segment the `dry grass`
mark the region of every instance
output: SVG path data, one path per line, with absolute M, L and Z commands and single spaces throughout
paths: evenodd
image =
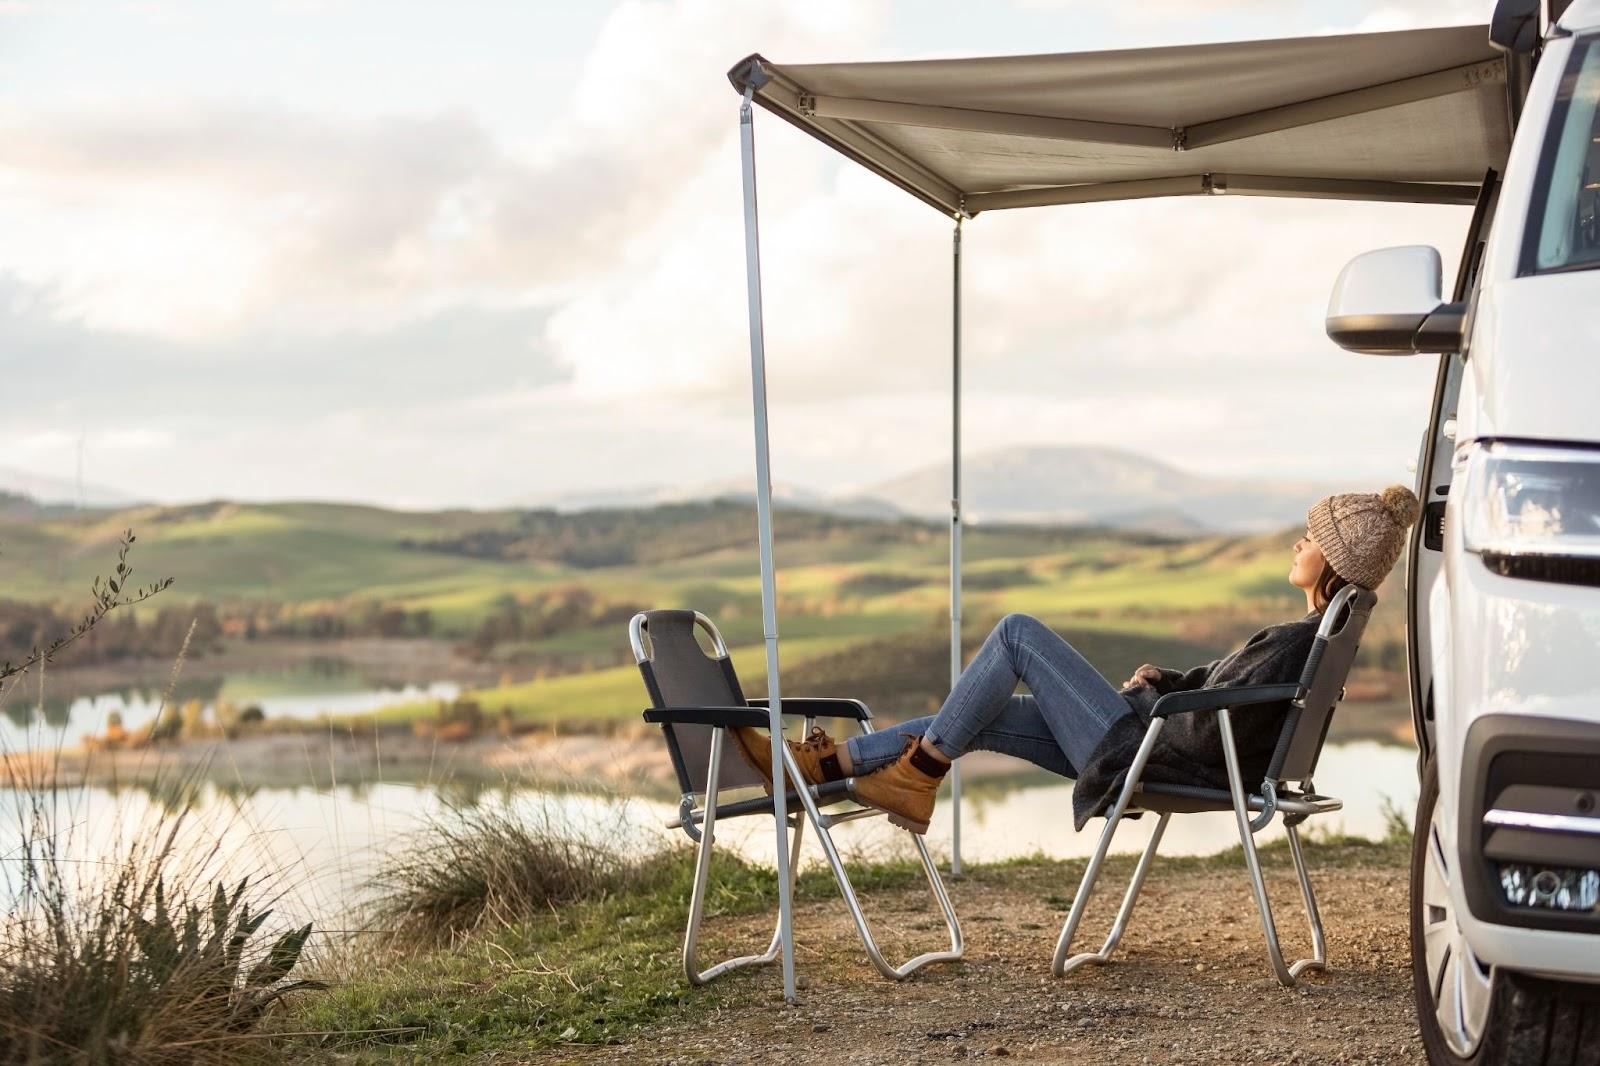
M 284 995 L 316 986 L 287 978 L 300 959 L 310 926 L 270 933 L 271 904 L 282 889 L 269 878 L 220 883 L 220 845 L 205 843 L 205 828 L 187 800 L 111 825 L 89 826 L 68 795 L 44 787 L 17 790 L 21 839 L 5 856 L 5 889 L 13 907 L 0 927 L 0 1061 L 16 1064 L 156 1064 L 178 1066 L 267 1061 L 272 1050 L 258 1027 Z M 168 794 L 193 798 L 194 789 L 176 781 Z
M 227 870 L 223 833 L 198 813 L 200 774 L 162 775 L 158 764 L 152 803 L 120 802 L 101 808 L 84 789 L 56 789 L 48 762 L 5 759 L 6 785 L 15 808 L 4 815 L 17 829 L 0 854 L 0 895 L 10 906 L 0 925 L 0 1061 L 17 1066 L 189 1066 L 276 1061 L 275 1042 L 262 1023 L 290 993 L 322 987 L 315 982 L 290 980 L 311 932 L 310 924 L 270 934 L 271 906 L 288 885 L 271 873 L 222 883 Z M 189 642 L 187 636 L 171 675 L 176 684 Z M 42 696 L 45 657 L 36 664 Z M 0 698 L 13 695 L 19 676 Z M 170 706 L 170 683 L 162 707 Z
M 656 858 L 656 847 L 642 844 L 631 849 L 618 842 L 636 834 L 621 804 L 599 828 L 577 833 L 572 819 L 563 813 L 559 797 L 544 797 L 530 810 L 495 804 L 452 804 L 391 852 L 389 860 L 371 882 L 373 916 L 367 925 L 383 928 L 392 943 L 423 946 L 449 942 L 467 934 L 513 925 L 560 905 L 599 898 L 615 892 Z

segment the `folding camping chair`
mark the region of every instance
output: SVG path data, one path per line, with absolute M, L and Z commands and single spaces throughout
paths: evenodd
M 1303 971 L 1325 968 L 1325 938 L 1302 853 L 1297 825 L 1313 815 L 1343 808 L 1340 799 L 1318 795 L 1311 781 L 1335 707 L 1343 696 L 1345 683 L 1376 597 L 1370 590 L 1347 585 L 1329 603 L 1298 683 L 1239 686 L 1170 693 L 1156 701 L 1151 723 L 1131 765 L 1079 887 L 1055 950 L 1052 971 L 1058 977 L 1088 962 L 1106 963 L 1123 933 L 1166 826 L 1173 814 L 1233 809 L 1273 969 L 1281 984 L 1292 987 Z M 1140 781 L 1141 774 L 1167 717 L 1188 713 L 1218 713 L 1229 785 L 1227 790 Z M 1071 945 L 1109 846 L 1124 816 L 1147 811 L 1160 817 L 1137 864 L 1107 940 L 1098 951 L 1069 956 Z M 1281 812 L 1313 939 L 1313 957 L 1285 965 L 1252 836 Z M 1291 701 L 1268 771 L 1257 793 L 1245 794 L 1231 727 L 1230 708 L 1284 700 Z M 1301 782 L 1298 792 L 1286 787 L 1291 779 Z
M 630 623 L 630 643 L 653 706 L 643 712 L 645 721 L 660 724 L 681 791 L 680 814 L 668 827 L 681 829 L 699 845 L 683 951 L 684 973 L 691 984 L 702 985 L 733 969 L 774 962 L 781 947 L 782 917 L 765 952 L 729 959 L 701 972 L 696 961 L 697 939 L 706 897 L 715 826 L 720 819 L 774 813 L 774 804 L 769 795 L 725 799 L 726 794 L 762 784 L 762 777 L 737 756 L 724 762 L 724 736 L 730 726 L 751 726 L 766 730 L 770 727 L 767 699 L 745 699 L 721 635 L 707 616 L 691 610 L 655 610 L 635 614 Z M 878 948 L 831 835 L 833 825 L 884 813 L 859 805 L 827 815 L 821 809 L 849 800 L 847 781 L 787 790 L 788 826 L 793 829 L 789 867 L 791 892 L 806 818 L 815 827 L 825 855 L 871 961 L 885 977 L 900 981 L 929 963 L 958 960 L 964 955 L 962 934 L 953 907 L 921 835 L 911 835 L 933 895 L 943 915 L 950 937 L 950 949 L 921 954 L 896 967 L 886 961 Z M 807 733 L 818 717 L 854 721 L 862 732 L 872 732 L 871 711 L 858 699 L 782 698 L 782 714 L 804 716 Z M 786 782 L 799 783 L 804 779 L 786 745 L 783 751 Z M 705 629 L 716 654 L 708 657 L 694 634 L 695 626 Z

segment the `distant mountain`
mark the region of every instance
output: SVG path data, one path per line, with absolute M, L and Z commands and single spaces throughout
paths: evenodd
M 1334 488 L 1319 483 L 1217 478 L 1188 473 L 1153 458 L 1120 449 L 1079 446 L 1039 446 L 1002 449 L 963 458 L 963 513 L 972 520 L 1051 524 L 1089 523 L 1162 532 L 1251 532 L 1273 530 L 1302 521 L 1308 505 Z M 948 514 L 949 466 L 940 464 L 860 489 L 862 495 L 884 499 L 907 514 L 933 516 Z
M 86 483 L 79 487 L 75 481 L 35 474 L 9 467 L 0 467 L 0 495 L 27 497 L 38 504 L 75 505 L 97 508 L 125 507 L 139 502 L 136 498 L 122 492 L 97 485 Z
M 1314 482 L 1215 478 L 1185 472 L 1152 457 L 1120 449 L 1080 446 L 1036 446 L 1001 449 L 963 458 L 963 514 L 969 521 L 1032 524 L 1091 524 L 1135 531 L 1184 536 L 1213 532 L 1259 532 L 1299 524 L 1311 502 L 1338 487 Z M 949 515 L 950 476 L 948 463 L 943 462 L 845 493 L 831 494 L 788 484 L 774 485 L 774 505 L 853 517 L 890 519 L 909 516 L 947 522 Z M 753 482 L 742 478 L 675 487 L 654 486 L 562 496 L 542 504 L 563 511 L 628 508 L 707 499 L 753 500 Z

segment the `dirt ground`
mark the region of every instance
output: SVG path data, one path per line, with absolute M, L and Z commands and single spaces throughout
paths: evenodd
M 1406 930 L 1406 874 L 1403 848 L 1328 849 L 1320 862 L 1313 844 L 1307 853 L 1328 936 L 1329 969 L 1285 990 L 1272 977 L 1242 863 L 1182 860 L 1156 865 L 1113 962 L 1052 979 L 1048 964 L 1077 879 L 1062 883 L 1060 865 L 986 868 L 949 884 L 967 942 L 963 962 L 929 967 L 902 984 L 884 981 L 872 970 L 839 900 L 807 902 L 796 910 L 797 964 L 802 983 L 799 1006 L 783 1006 L 775 967 L 733 975 L 694 995 L 716 996 L 721 1005 L 708 1016 L 657 1026 L 626 1045 L 556 1051 L 542 1061 L 701 1064 L 744 1063 L 913 1063 L 988 1058 L 1047 1063 L 1135 1064 L 1231 1063 L 1424 1063 L 1412 1005 Z M 868 898 L 868 908 L 894 961 L 937 946 L 943 931 L 921 886 Z M 1292 958 L 1309 953 L 1310 941 L 1287 856 L 1280 849 L 1265 862 L 1277 920 Z M 1099 946 L 1132 863 L 1124 859 L 1109 866 L 1079 936 L 1084 949 Z M 709 921 L 706 960 L 764 942 L 771 925 L 756 919 Z

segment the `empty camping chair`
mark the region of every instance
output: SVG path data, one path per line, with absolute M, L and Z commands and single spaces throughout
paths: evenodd
M 1131 765 L 1079 887 L 1057 945 L 1051 970 L 1058 977 L 1087 962 L 1106 963 L 1123 933 L 1167 823 L 1173 814 L 1233 809 L 1273 971 L 1282 984 L 1292 987 L 1303 971 L 1325 967 L 1325 941 L 1297 830 L 1298 824 L 1313 815 L 1343 808 L 1340 800 L 1316 794 L 1311 778 L 1376 597 L 1370 590 L 1347 585 L 1329 603 L 1298 683 L 1238 686 L 1169 693 L 1155 703 L 1150 725 Z M 1189 713 L 1217 713 L 1230 787 L 1225 790 L 1139 780 L 1167 717 Z M 1068 955 L 1103 860 L 1121 821 L 1131 811 L 1150 811 L 1160 817 L 1136 866 L 1108 937 L 1099 951 Z M 1281 812 L 1313 939 L 1313 957 L 1285 966 L 1252 835 Z M 1291 701 L 1268 771 L 1257 792 L 1245 793 L 1233 738 L 1229 708 L 1281 701 Z M 1288 788 L 1289 780 L 1301 783 L 1298 791 Z
M 761 777 L 736 752 L 725 758 L 725 731 L 732 726 L 770 727 L 767 699 L 745 699 L 720 632 L 704 614 L 688 610 L 655 610 L 635 614 L 630 623 L 630 642 L 652 704 L 644 720 L 661 725 L 681 794 L 679 815 L 668 827 L 681 829 L 699 845 L 682 956 L 685 976 L 697 986 L 736 968 L 774 962 L 781 947 L 781 919 L 765 952 L 731 959 L 701 971 L 696 960 L 696 944 L 707 891 L 715 824 L 722 819 L 774 813 L 774 803 L 767 794 L 731 798 L 727 794 L 763 784 Z M 911 835 L 931 890 L 947 925 L 950 949 L 921 954 L 896 967 L 886 962 L 879 950 L 831 836 L 831 827 L 846 821 L 879 815 L 882 811 L 857 805 L 831 814 L 821 810 L 849 800 L 846 781 L 788 790 L 788 824 L 793 830 L 789 868 L 792 886 L 806 819 L 815 827 L 828 863 L 871 961 L 884 976 L 899 981 L 929 963 L 960 959 L 964 951 L 960 925 L 922 836 Z M 818 717 L 854 721 L 861 732 L 872 732 L 870 709 L 857 699 L 782 698 L 782 713 L 804 718 L 807 733 Z M 802 781 L 798 767 L 785 745 L 783 752 L 786 781 L 793 785 Z M 706 631 L 715 653 L 708 656 L 695 635 L 696 625 Z

